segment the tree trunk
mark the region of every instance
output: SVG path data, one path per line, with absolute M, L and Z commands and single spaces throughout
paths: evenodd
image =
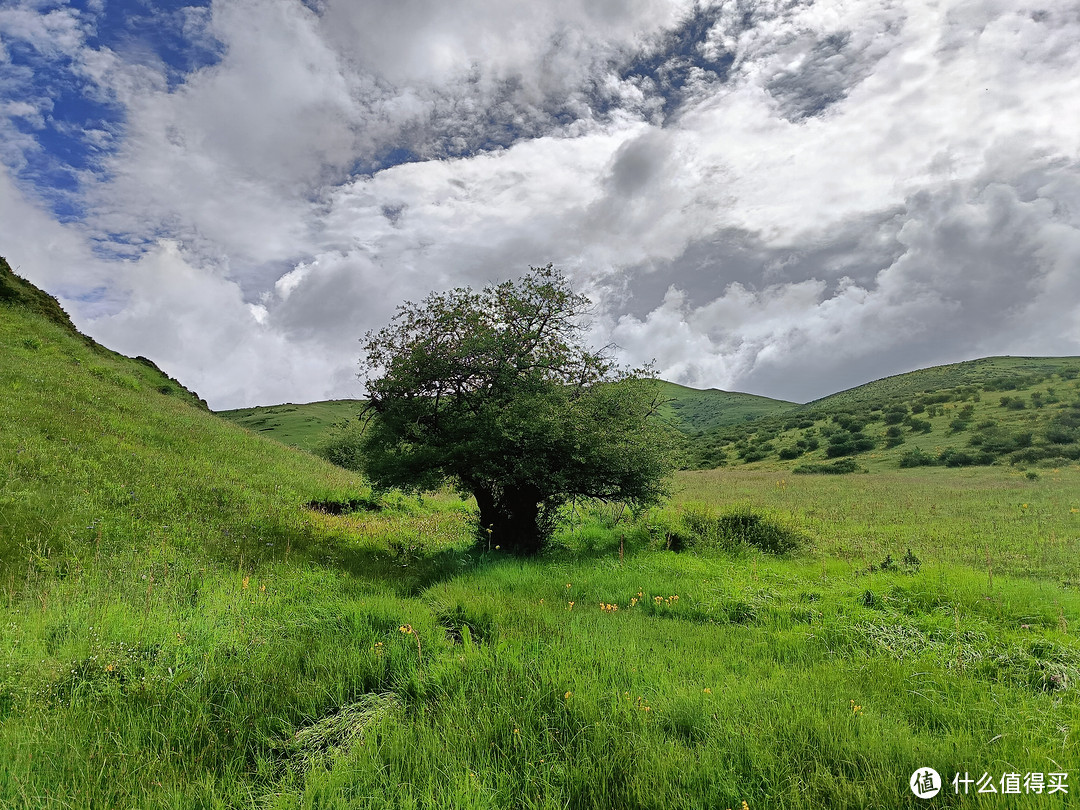
M 524 556 L 536 554 L 542 549 L 545 539 L 539 523 L 542 497 L 536 487 L 524 486 L 505 487 L 496 492 L 493 487 L 474 486 L 474 492 L 480 512 L 479 518 L 481 542 L 490 542 L 491 547 L 499 546 L 501 550 Z
M 479 540 L 492 549 L 496 543 L 495 536 L 495 529 L 497 521 L 496 498 L 491 488 L 476 485 L 473 489 L 479 510 Z

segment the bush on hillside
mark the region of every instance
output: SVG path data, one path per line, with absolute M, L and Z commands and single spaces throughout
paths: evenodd
M 362 470 L 362 450 L 363 426 L 359 420 L 343 420 L 330 426 L 313 449 L 315 454 L 340 467 L 356 472 Z
M 936 459 L 919 448 L 913 448 L 900 456 L 899 465 L 902 468 L 911 468 L 925 466 L 932 466 L 937 463 Z
M 898 425 L 893 425 L 886 430 L 885 437 L 885 448 L 892 448 L 900 445 L 905 441 L 901 427 Z
M 791 471 L 795 474 L 846 474 L 858 472 L 860 469 L 854 459 L 846 458 L 829 463 L 810 463 L 797 466 Z
M 891 409 L 885 412 L 883 416 L 884 425 L 897 425 L 902 423 L 907 416 L 907 410 L 905 406 L 903 410 L 895 409 Z
M 687 506 L 678 523 L 667 529 L 666 540 L 668 547 L 675 552 L 689 549 L 734 551 L 741 547 L 753 547 L 770 554 L 783 554 L 794 550 L 805 543 L 805 538 L 797 532 L 769 518 L 758 514 L 744 506 L 717 515 L 708 505 L 692 504 Z
M 957 467 L 993 464 L 997 457 L 985 451 L 973 452 L 950 447 L 943 450 L 938 457 L 940 463 L 948 467 Z
M 850 432 L 846 430 L 841 430 L 832 434 L 829 438 L 829 444 L 826 450 L 826 456 L 830 458 L 851 455 L 870 450 L 876 447 L 876 442 L 860 432 Z

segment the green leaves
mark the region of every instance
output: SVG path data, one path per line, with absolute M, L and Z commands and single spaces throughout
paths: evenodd
M 362 366 L 374 417 L 369 423 L 360 448 L 365 471 L 377 484 L 415 491 L 434 488 L 448 479 L 478 498 L 481 526 L 501 535 L 496 541 L 511 549 L 535 551 L 543 545 L 554 509 L 573 496 L 626 501 L 636 505 L 653 502 L 665 493 L 664 481 L 674 468 L 673 435 L 657 418 L 660 400 L 659 388 L 648 369 L 631 372 L 618 368 L 607 351 L 591 351 L 583 342 L 589 299 L 574 292 L 566 278 L 551 266 L 531 269 L 524 277 L 480 290 L 461 289 L 430 294 L 422 303 L 405 302 L 389 326 L 365 336 Z

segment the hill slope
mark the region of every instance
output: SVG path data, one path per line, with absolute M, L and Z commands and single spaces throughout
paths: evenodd
M 985 763 L 987 740 L 995 739 L 994 760 L 1021 772 L 1047 771 L 1080 756 L 1072 725 L 1079 709 L 1080 651 L 1067 628 L 1080 620 L 1075 578 L 1078 470 L 1033 482 L 988 469 L 960 477 L 947 470 L 901 470 L 847 480 L 814 478 L 781 488 L 769 470 L 683 475 L 695 502 L 638 516 L 582 503 L 548 556 L 526 561 L 475 548 L 463 504 L 456 498 L 374 499 L 352 475 L 206 413 L 192 398 L 158 392 L 163 378 L 145 365 L 94 346 L 61 322 L 12 301 L 0 305 L 0 652 L 0 807 L 24 810 L 121 807 L 318 808 L 668 807 L 674 795 L 687 807 L 918 808 L 906 778 L 916 767 Z M 789 558 L 759 551 L 771 536 L 807 544 Z M 732 525 L 756 530 L 759 546 L 730 536 Z M 746 504 L 725 515 L 710 510 L 734 494 Z M 1024 796 L 1009 806 L 1041 809 L 1047 796 Z
M 0 300 L 0 424 L 0 453 L 6 473 L 0 486 L 0 566 L 23 560 L 29 548 L 45 566 L 50 554 L 85 551 L 88 543 L 123 544 L 158 535 L 207 549 L 214 555 L 265 554 L 265 541 L 257 546 L 251 523 L 258 514 L 259 531 L 276 536 L 295 528 L 296 518 L 282 514 L 281 502 L 300 504 L 338 490 L 358 490 L 361 482 L 337 468 L 255 438 L 209 413 L 200 399 L 148 361 L 124 357 L 101 346 L 77 332 L 54 299 L 16 276 L 0 259 L 0 286 L 18 292 Z
M 221 416 L 252 431 L 294 447 L 312 452 L 327 430 L 334 424 L 355 418 L 363 408 L 364 400 L 332 400 L 300 404 L 288 403 L 272 406 L 261 406 L 216 412 Z M 722 391 L 717 389 L 698 390 L 661 380 L 662 394 L 668 401 L 661 411 L 688 433 L 696 433 L 724 426 L 736 425 L 764 417 L 783 413 L 797 406 L 793 403 L 754 395 Z
M 287 445 L 310 452 L 315 449 L 320 439 L 331 426 L 340 422 L 355 419 L 362 410 L 365 404 L 363 400 L 347 399 L 342 400 L 319 401 L 302 404 L 287 403 L 274 406 L 260 406 L 216 412 L 222 417 L 241 426 Z
M 971 385 L 986 390 L 1011 390 L 1060 372 L 1071 373 L 1078 369 L 1079 357 L 1015 357 L 1009 356 L 984 358 L 958 363 L 931 367 L 880 379 L 812 401 L 801 407 L 810 410 L 851 408 L 881 406 L 896 401 L 911 401 L 917 395 L 955 389 Z
M 997 463 L 1058 466 L 1080 459 L 1080 357 L 1024 358 L 990 358 L 921 370 L 872 382 L 742 426 L 716 429 L 699 438 L 694 447 L 694 466 L 702 468 L 748 463 L 772 464 L 796 472 L 851 472 L 888 467 L 987 465 Z
M 207 410 L 207 405 L 197 394 L 160 370 L 153 361 L 141 356 L 134 358 L 135 364 L 127 361 L 132 360 L 105 348 L 89 337 L 79 332 L 55 298 L 14 273 L 6 259 L 0 256 L 0 305 L 10 313 L 18 312 L 35 315 L 58 328 L 56 334 L 75 338 L 91 350 L 91 355 L 84 355 L 91 363 L 95 357 L 98 364 L 93 367 L 93 372 L 102 375 L 118 374 L 113 381 L 139 390 L 145 387 L 154 389 L 161 394 L 174 396 Z M 22 344 L 21 349 L 35 350 L 41 347 L 41 341 L 31 334 L 40 330 L 32 326 Z M 79 353 L 73 348 L 64 348 L 70 342 L 62 341 L 55 344 L 74 361 Z M 114 361 L 121 360 L 119 367 Z
M 661 381 L 664 396 L 670 400 L 666 410 L 686 432 L 693 433 L 706 431 L 719 427 L 740 424 L 768 416 L 775 416 L 796 407 L 795 403 L 750 394 L 723 391 L 718 389 L 699 390 L 669 382 Z

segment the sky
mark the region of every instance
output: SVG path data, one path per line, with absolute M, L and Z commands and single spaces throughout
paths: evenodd
M 189 4 L 159 0 L 0 0 L 0 251 L 23 276 L 57 296 L 82 330 L 117 352 L 147 356 L 218 409 L 363 396 L 357 376 L 362 335 L 387 324 L 399 303 L 452 287 L 481 287 L 553 262 L 595 303 L 590 338 L 632 365 L 653 361 L 660 377 L 698 388 L 722 388 L 802 402 L 892 374 L 986 355 L 1080 355 L 1080 8 L 1074 0 L 532 0 L 525 4 L 496 0 L 233 0 Z

